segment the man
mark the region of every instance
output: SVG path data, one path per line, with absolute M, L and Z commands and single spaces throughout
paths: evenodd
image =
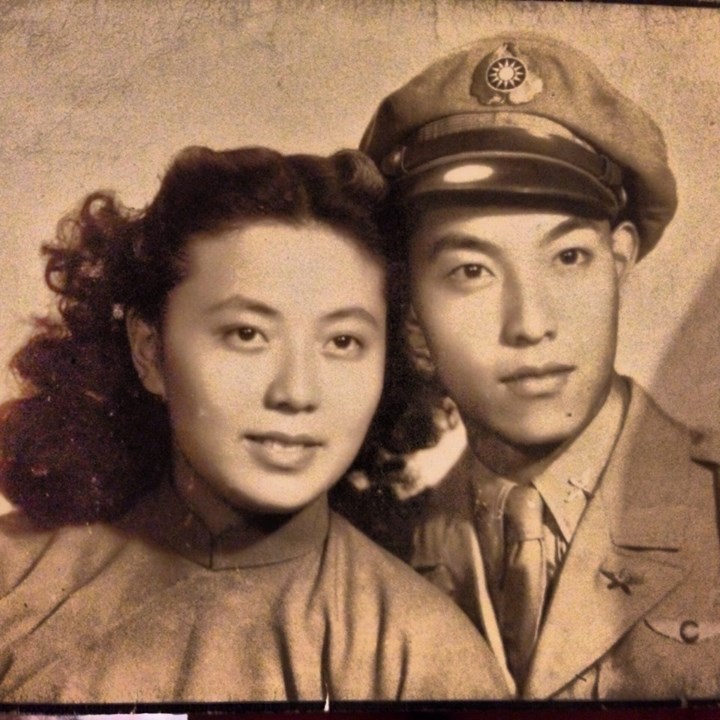
M 507 680 L 522 698 L 674 698 L 720 696 L 720 564 L 714 478 L 720 455 L 712 439 L 701 439 L 666 416 L 638 385 L 614 372 L 620 287 L 636 261 L 652 250 L 675 212 L 677 197 L 662 135 L 651 119 L 607 82 L 587 58 L 563 44 L 528 33 L 488 38 L 438 61 L 382 102 L 361 143 L 393 183 L 391 215 L 402 219 L 399 236 L 408 266 L 412 312 L 429 350 L 430 372 L 457 404 L 466 427 L 470 449 L 437 488 L 415 539 L 413 565 L 453 596 L 487 638 L 507 672 Z M 427 356 L 418 365 L 428 372 Z

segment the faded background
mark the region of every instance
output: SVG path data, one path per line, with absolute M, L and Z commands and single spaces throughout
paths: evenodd
M 720 11 L 702 9 L 574 3 L 377 0 L 3 0 L 0 7 L 0 362 L 0 399 L 11 395 L 14 382 L 5 368 L 11 355 L 28 334 L 28 317 L 46 306 L 38 244 L 51 236 L 57 219 L 92 188 L 115 188 L 128 205 L 142 206 L 152 198 L 160 174 L 174 152 L 189 143 L 221 147 L 262 143 L 286 151 L 328 153 L 342 146 L 355 146 L 378 101 L 433 59 L 477 37 L 515 28 L 541 30 L 583 49 L 624 92 L 642 103 L 664 130 L 679 185 L 680 208 L 662 243 L 639 267 L 625 289 L 619 368 L 637 377 L 672 414 L 691 424 L 720 429 L 720 254 L 716 237 L 720 223 L 720 162 L 718 122 L 720 111 Z

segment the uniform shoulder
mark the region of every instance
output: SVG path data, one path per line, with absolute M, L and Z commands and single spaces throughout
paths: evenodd
M 429 519 L 439 516 L 454 516 L 465 517 L 473 512 L 473 503 L 472 478 L 478 475 L 478 462 L 469 447 L 466 447 L 455 463 L 439 481 L 429 491 L 425 517 Z
M 632 384 L 633 400 L 628 414 L 633 416 L 633 406 L 635 411 L 632 431 L 626 434 L 632 437 L 635 448 L 640 448 L 640 452 L 649 463 L 655 465 L 664 464 L 664 468 L 671 476 L 673 471 L 680 471 L 686 468 L 686 460 L 694 466 L 693 475 L 697 477 L 710 477 L 709 469 L 715 475 L 720 464 L 720 434 L 713 430 L 694 428 L 670 414 L 645 390 L 633 380 Z

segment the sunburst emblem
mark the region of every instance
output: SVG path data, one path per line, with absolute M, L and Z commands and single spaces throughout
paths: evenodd
M 488 66 L 486 74 L 486 80 L 489 86 L 497 91 L 506 93 L 516 89 L 524 82 L 527 76 L 527 71 L 525 66 L 519 59 L 512 57 L 503 57 L 494 61 Z

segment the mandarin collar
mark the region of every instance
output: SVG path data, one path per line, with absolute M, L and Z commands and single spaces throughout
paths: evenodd
M 169 481 L 164 481 L 146 496 L 117 523 L 123 530 L 174 551 L 189 560 L 212 570 L 221 570 L 268 565 L 292 560 L 308 553 L 321 546 L 327 535 L 329 524 L 328 494 L 324 493 L 311 503 L 292 515 L 259 515 L 241 527 L 233 526 L 214 537 L 202 521 L 185 503 Z

